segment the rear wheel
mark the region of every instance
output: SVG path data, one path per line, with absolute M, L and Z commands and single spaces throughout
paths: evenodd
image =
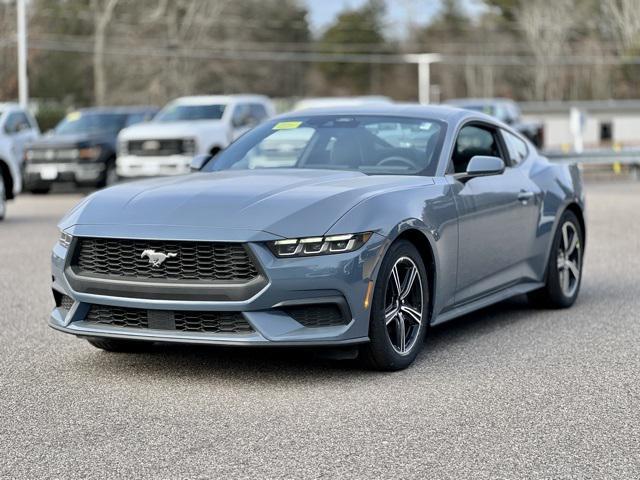
M 7 200 L 6 198 L 7 196 L 5 187 L 3 174 L 1 170 L 0 171 L 0 220 L 1 222 L 4 218 L 6 214 L 6 206 Z
M 147 342 L 106 338 L 87 338 L 88 343 L 97 348 L 103 350 L 110 352 L 129 353 L 133 353 L 149 351 L 152 345 L 151 343 Z
M 361 359 L 370 367 L 381 370 L 399 370 L 408 367 L 415 359 L 422 347 L 427 329 L 429 299 L 428 281 L 425 268 L 420 255 L 414 245 L 402 239 L 391 246 L 382 263 L 374 291 L 370 322 L 370 342 L 361 348 Z
M 552 248 L 547 267 L 547 277 L 545 287 L 529 294 L 529 298 L 532 303 L 546 308 L 566 308 L 571 306 L 577 298 L 581 284 L 583 260 L 583 253 L 584 233 L 576 216 L 573 212 L 567 211 L 563 214 L 553 241 Z

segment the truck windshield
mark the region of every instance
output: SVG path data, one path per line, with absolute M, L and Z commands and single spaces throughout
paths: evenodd
M 108 132 L 117 133 L 125 124 L 127 118 L 127 114 L 121 113 L 95 113 L 73 112 L 69 114 L 56 126 L 55 131 L 58 134 L 71 134 L 101 132 Z
M 352 170 L 367 174 L 434 175 L 436 170 L 445 132 L 445 123 L 438 120 L 404 117 L 358 115 L 344 116 L 327 115 L 303 117 L 269 122 L 247 133 L 216 157 L 204 170 L 224 170 L 278 168 Z
M 169 105 L 159 112 L 153 121 L 160 122 L 186 121 L 201 120 L 217 120 L 221 119 L 225 110 L 225 105 L 221 104 L 217 105 Z

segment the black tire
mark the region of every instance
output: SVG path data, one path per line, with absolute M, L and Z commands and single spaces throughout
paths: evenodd
M 105 351 L 117 353 L 137 353 L 149 351 L 152 347 L 152 343 L 148 342 L 128 340 L 124 340 L 107 338 L 87 338 L 88 343 L 97 348 Z
M 579 221 L 575 214 L 570 211 L 565 211 L 561 218 L 554 236 L 548 263 L 546 269 L 546 282 L 544 287 L 528 294 L 529 301 L 535 306 L 554 309 L 567 308 L 574 304 L 579 294 L 582 277 L 584 250 L 584 234 Z M 568 256 L 563 252 L 566 248 L 563 228 L 568 225 L 568 232 L 572 229 L 576 236 L 577 243 Z M 567 267 L 560 266 L 568 261 L 577 267 L 578 274 L 576 279 L 574 273 Z M 564 275 L 569 275 L 569 284 L 571 288 L 567 289 Z M 571 247 L 573 235 L 568 240 Z
M 48 185 L 44 186 L 30 187 L 27 189 L 29 193 L 31 193 L 35 195 L 45 195 L 49 193 L 51 189 L 51 185 Z
M 360 350 L 360 359 L 367 367 L 378 370 L 393 371 L 407 368 L 415 359 L 422 348 L 428 327 L 429 313 L 429 290 L 427 273 L 421 257 L 417 249 L 410 241 L 400 240 L 391 245 L 382 262 L 375 285 L 371 307 L 369 334 L 370 342 L 362 346 Z M 419 280 L 414 288 L 414 294 L 421 290 L 421 308 L 420 323 L 411 322 L 410 329 L 417 328 L 413 333 L 411 344 L 404 353 L 400 353 L 391 338 L 395 323 L 387 323 L 386 319 L 385 304 L 389 302 L 389 288 L 394 289 L 389 283 L 392 279 L 392 272 L 395 266 L 404 259 L 408 259 L 417 269 Z M 410 316 L 400 312 L 393 322 L 411 320 Z M 408 277 L 405 276 L 402 287 L 406 285 Z M 401 332 L 405 333 L 405 322 Z M 399 302 L 397 307 L 401 309 Z
M 109 187 L 116 184 L 119 180 L 116 172 L 116 162 L 115 158 L 113 158 L 108 160 L 105 166 L 105 170 L 103 175 L 97 185 L 98 189 L 99 188 Z
M 6 188 L 2 171 L 0 169 L 0 221 L 4 220 L 6 214 L 7 196 Z

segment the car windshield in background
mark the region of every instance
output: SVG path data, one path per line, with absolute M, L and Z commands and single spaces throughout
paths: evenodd
M 158 113 L 154 120 L 158 122 L 186 121 L 201 120 L 217 120 L 221 119 L 225 110 L 225 105 L 172 105 L 168 106 Z
M 127 118 L 127 114 L 113 113 L 93 113 L 73 112 L 69 114 L 56 126 L 55 131 L 58 134 L 80 134 L 98 132 L 113 132 L 117 133 L 125 125 Z
M 445 133 L 445 123 L 435 120 L 378 116 L 332 116 L 315 116 L 267 123 L 246 134 L 219 155 L 205 170 L 225 170 L 275 168 L 296 168 L 346 170 L 359 171 L 367 174 L 434 175 Z

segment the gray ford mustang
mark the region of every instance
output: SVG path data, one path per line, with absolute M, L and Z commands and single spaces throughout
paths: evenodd
M 54 307 L 49 324 L 58 330 L 85 338 L 94 346 L 109 351 L 133 351 L 154 341 L 224 345 L 349 347 L 373 368 L 392 370 L 407 367 L 416 358 L 430 327 L 518 294 L 527 293 L 534 303 L 559 309 L 575 302 L 580 286 L 585 237 L 583 188 L 578 167 L 552 164 L 514 130 L 481 113 L 443 107 L 381 106 L 349 109 L 309 110 L 279 117 L 252 130 L 216 157 L 195 157 L 192 175 L 119 185 L 91 195 L 69 212 L 59 225 L 61 234 L 52 254 Z

